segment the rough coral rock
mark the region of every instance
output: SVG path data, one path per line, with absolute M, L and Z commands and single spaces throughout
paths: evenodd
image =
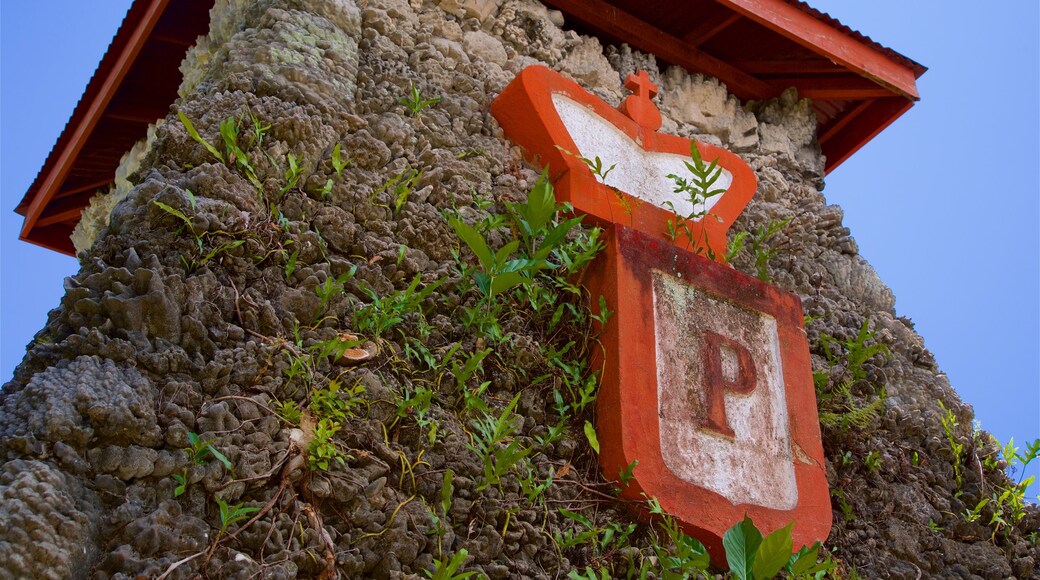
M 112 212 L 91 218 L 92 243 L 83 243 L 82 265 L 0 397 L 0 518 L 0 569 L 12 577 L 256 577 L 415 577 L 465 548 L 463 569 L 494 577 L 555 578 L 596 564 L 623 574 L 628 559 L 649 556 L 652 536 L 611 497 L 579 423 L 556 433 L 560 412 L 552 390 L 567 369 L 578 369 L 587 328 L 539 319 L 528 309 L 508 308 L 501 314 L 502 341 L 487 340 L 470 321 L 478 295 L 454 258 L 468 259 L 444 215 L 457 215 L 468 224 L 491 223 L 537 181 L 488 111 L 492 101 L 522 67 L 540 63 L 572 77 L 614 106 L 624 95 L 620 81 L 639 68 L 659 84 L 665 131 L 723 145 L 739 153 L 758 174 L 759 192 L 732 229 L 751 232 L 776 220 L 791 220 L 768 244 L 780 251 L 765 269 L 776 284 L 802 297 L 815 367 L 864 402 L 880 391 L 873 421 L 859 431 L 823 428 L 836 526 L 827 542 L 844 568 L 868 577 L 1035 577 L 1038 549 L 1026 536 L 1040 524 L 1035 508 L 1000 533 L 959 516 L 1006 479 L 1001 468 L 975 468 L 992 448 L 971 430 L 971 411 L 960 402 L 910 321 L 897 315 L 894 296 L 862 258 L 838 208 L 822 196 L 823 166 L 811 104 L 792 93 L 744 107 L 716 80 L 675 68 L 660 71 L 654 56 L 580 35 L 567 27 L 561 14 L 531 0 L 216 1 L 209 31 L 186 56 L 177 110 L 187 116 L 208 143 L 221 144 L 220 123 L 238 118 L 243 161 L 221 162 L 191 137 L 174 112 L 159 124 Z M 523 469 L 489 486 L 484 463 L 474 451 L 474 416 L 460 409 L 463 391 L 479 393 L 496 416 L 517 396 L 514 440 L 531 450 Z M 342 456 L 325 470 L 309 469 L 303 450 L 314 435 L 315 395 L 336 385 L 343 424 L 331 440 Z M 369 338 L 375 356 L 358 366 L 338 366 L 322 348 L 379 324 L 378 313 L 404 303 L 411 283 L 440 285 Z M 603 555 L 590 545 L 558 550 L 552 535 L 585 531 L 554 507 L 579 510 L 597 526 L 632 526 L 630 545 Z M 855 372 L 829 360 L 824 343 L 853 341 L 864 324 L 891 354 L 870 356 Z M 972 452 L 960 465 L 951 457 L 939 401 L 958 419 L 953 435 Z M 222 527 L 218 498 L 229 509 L 257 509 Z M 501 227 L 487 232 L 490 245 L 501 248 L 511 235 Z M 733 260 L 737 268 L 754 273 L 754 258 L 746 253 Z M 419 108 L 405 104 L 413 89 L 431 103 Z M 539 505 L 529 486 L 551 478 Z M 298 182 L 287 187 L 290 157 L 298 162 Z M 483 356 L 468 379 L 459 379 L 472 356 Z M 416 400 L 427 387 L 436 391 L 427 410 Z M 876 470 L 862 466 L 871 451 L 878 453 Z M 566 368 L 548 361 L 549 348 L 560 354 Z

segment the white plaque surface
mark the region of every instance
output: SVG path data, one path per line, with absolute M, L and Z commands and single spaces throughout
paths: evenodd
M 652 275 L 661 451 L 666 467 L 680 479 L 718 493 L 734 504 L 748 504 L 782 510 L 794 509 L 798 499 L 776 320 L 772 317 L 698 289 L 679 278 L 654 269 Z
M 590 160 L 599 157 L 605 169 L 614 164 L 614 169 L 608 173 L 603 183 L 663 209 L 672 211 L 667 202 L 671 202 L 676 213 L 683 217 L 709 211 L 723 195 L 716 195 L 694 207 L 686 193 L 674 193 L 675 182 L 666 176 L 672 174 L 688 179 L 693 179 L 685 164 L 691 157 L 677 154 L 647 151 L 622 131 L 586 107 L 561 94 L 553 94 L 552 99 L 563 123 L 578 149 L 573 153 Z M 721 168 L 721 174 L 711 188 L 727 190 L 732 182 L 732 174 Z

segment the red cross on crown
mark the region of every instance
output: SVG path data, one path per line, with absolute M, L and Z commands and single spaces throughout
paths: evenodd
M 656 131 L 662 126 L 662 118 L 658 109 L 651 99 L 658 94 L 658 87 L 650 80 L 649 75 L 644 69 L 627 77 L 625 87 L 634 93 L 626 98 L 618 109 L 623 113 L 638 124 L 645 130 Z

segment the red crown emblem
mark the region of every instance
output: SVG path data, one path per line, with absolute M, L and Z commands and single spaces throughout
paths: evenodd
M 601 224 L 619 223 L 655 236 L 667 236 L 669 222 L 684 221 L 689 234 L 673 239 L 677 247 L 701 251 L 721 262 L 725 253 L 727 231 L 753 196 L 758 183 L 751 168 L 734 153 L 701 142 L 695 145 L 705 162 L 716 161 L 721 173 L 713 187 L 725 191 L 695 205 L 687 194 L 674 192 L 675 184 L 667 175 L 689 175 L 685 163 L 690 161 L 692 140 L 657 132 L 661 125 L 661 114 L 651 100 L 658 90 L 644 70 L 629 76 L 625 86 L 634 92 L 616 110 L 571 81 L 543 66 L 532 66 L 522 71 L 494 102 L 491 110 L 511 140 L 524 150 L 527 160 L 540 167 L 547 167 L 558 197 Z M 599 159 L 605 167 L 614 167 L 601 182 L 583 159 Z M 692 215 L 702 216 L 692 220 L 683 219 Z

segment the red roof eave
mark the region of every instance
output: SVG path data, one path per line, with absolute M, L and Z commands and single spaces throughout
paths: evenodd
M 926 68 L 797 0 L 585 0 L 541 0 L 603 38 L 625 42 L 668 63 L 717 78 L 742 100 L 774 98 L 791 85 L 812 101 L 820 122 L 819 144 L 827 158 L 825 172 L 831 171 L 905 112 L 919 99 L 916 82 Z M 74 251 L 69 236 L 92 192 L 111 182 L 123 151 L 143 135 L 143 127 L 152 119 L 163 116 L 176 96 L 176 85 L 150 92 L 144 88 L 158 86 L 153 82 L 127 82 L 146 69 L 153 79 L 179 78 L 173 52 L 155 52 L 156 43 L 187 50 L 198 34 L 205 34 L 211 0 L 135 0 L 42 169 L 15 211 L 25 217 L 19 238 L 72 256 Z M 707 16 L 703 22 L 688 22 L 696 17 L 688 10 L 670 10 L 689 2 Z M 118 132 L 109 131 L 109 123 L 134 120 Z M 90 155 L 83 155 L 89 142 Z
M 722 4 L 765 26 L 783 36 L 867 78 L 900 95 L 915 101 L 920 99 L 916 86 L 916 80 L 926 69 L 920 66 L 912 67 L 907 59 L 894 59 L 867 43 L 860 41 L 844 31 L 824 21 L 837 22 L 806 6 L 802 8 L 783 0 L 715 0 Z
M 100 119 L 102 113 L 134 62 L 149 34 L 162 14 L 169 0 L 138 0 L 134 3 L 85 92 L 84 97 L 77 106 L 65 130 L 19 209 L 24 209 L 25 218 L 20 234 L 20 239 L 52 248 L 51 241 L 34 240 L 30 235 L 44 209 L 51 200 L 69 172 L 76 157 Z

